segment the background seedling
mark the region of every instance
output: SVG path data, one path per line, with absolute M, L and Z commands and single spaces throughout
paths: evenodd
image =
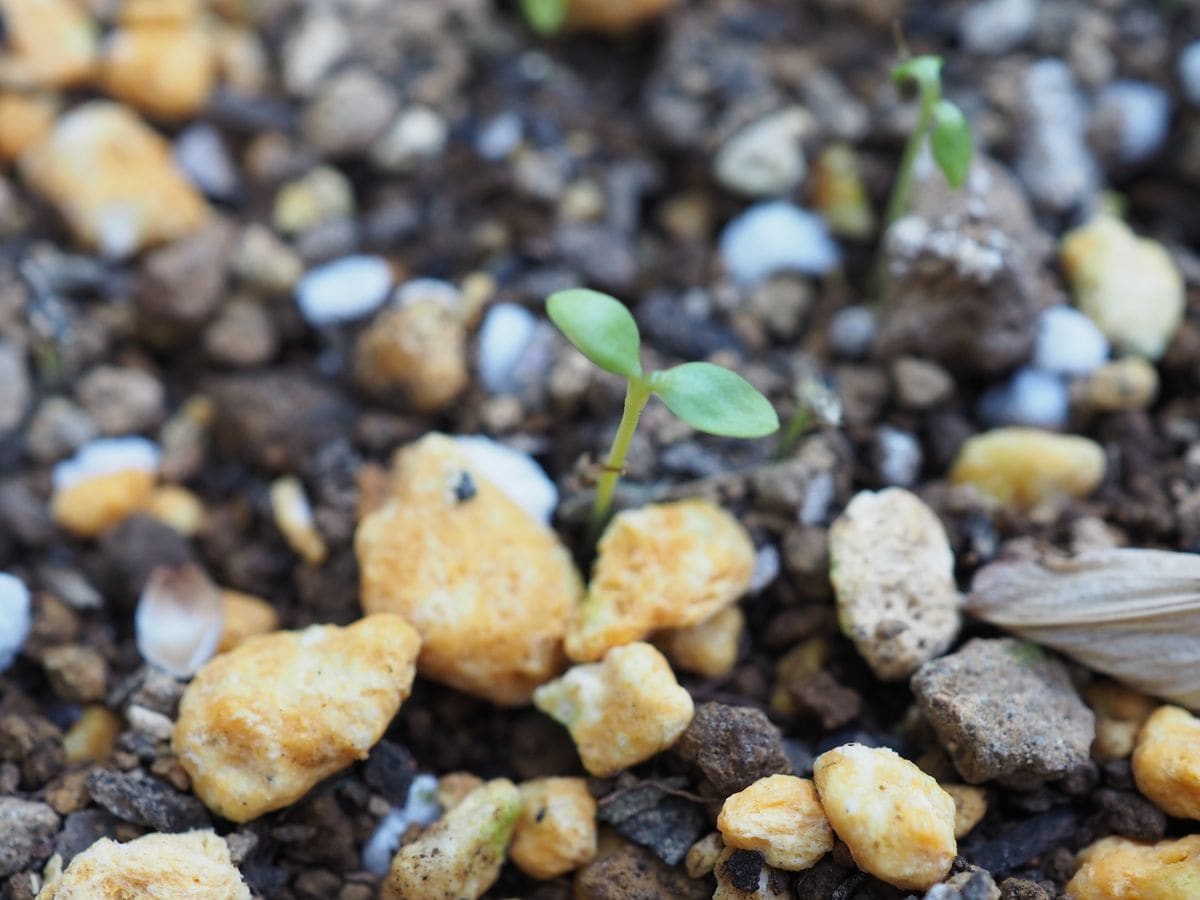
M 614 492 L 642 411 L 653 394 L 657 394 L 674 414 L 697 430 L 716 435 L 757 439 L 779 430 L 779 418 L 768 400 L 742 377 L 724 367 L 702 362 L 685 363 L 662 371 L 643 372 L 640 355 L 640 335 L 632 314 L 621 302 L 606 294 L 584 289 L 574 289 L 551 294 L 546 304 L 549 317 L 575 347 L 600 368 L 627 379 L 627 386 L 622 418 L 598 480 L 591 521 L 592 536 L 598 535 L 610 512 Z
M 920 106 L 918 122 L 909 137 L 892 190 L 886 212 L 884 230 L 908 211 L 910 205 L 915 164 L 927 135 L 933 157 L 949 184 L 956 189 L 962 186 L 969 169 L 973 147 L 971 132 L 965 116 L 956 105 L 942 97 L 941 71 L 942 58 L 931 55 L 923 55 L 904 60 L 892 70 L 892 78 L 899 86 L 914 84 L 918 91 Z
M 544 36 L 552 35 L 558 32 L 565 21 L 569 0 L 521 0 L 521 10 L 527 23 L 533 31 Z

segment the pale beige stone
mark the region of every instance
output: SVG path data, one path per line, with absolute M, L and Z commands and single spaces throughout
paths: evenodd
M 940 783 L 941 788 L 955 801 L 955 817 L 954 836 L 956 840 L 965 837 L 982 819 L 986 813 L 988 806 L 986 789 L 978 786 L 955 783 Z
M 146 499 L 142 512 L 170 526 L 182 534 L 189 537 L 194 536 L 204 524 L 205 508 L 203 502 L 194 493 L 179 485 L 163 485 L 153 489 Z
M 1086 497 L 1099 485 L 1105 475 L 1105 457 L 1103 447 L 1083 436 L 1058 434 L 1034 428 L 1007 427 L 993 430 L 967 440 L 961 448 L 949 476 L 954 484 L 973 484 L 981 493 L 1004 505 L 1027 509 L 1048 501 Z
M 328 548 L 315 522 L 312 509 L 302 483 L 295 476 L 286 476 L 273 481 L 270 487 L 270 500 L 275 523 L 294 552 L 311 565 L 320 565 L 328 556 Z
M 1159 701 L 1119 683 L 1105 679 L 1098 679 L 1087 686 L 1082 693 L 1085 700 L 1096 714 L 1096 737 L 1092 749 L 1093 757 L 1102 762 L 1117 759 L 1128 759 L 1132 753 L 1140 730 L 1145 722 L 1160 705 Z
M 800 871 L 810 868 L 832 849 L 834 844 L 833 832 L 823 810 L 812 781 L 794 776 L 777 774 L 761 778 L 743 790 L 726 798 L 716 824 L 728 846 L 762 853 L 769 866 L 787 871 Z
M 122 724 L 119 717 L 104 706 L 93 705 L 87 707 L 63 737 L 63 743 L 67 762 L 71 764 L 104 760 L 107 757 L 122 729 Z
M 533 695 L 534 705 L 569 729 L 585 768 L 593 775 L 607 776 L 646 760 L 671 746 L 689 725 L 695 710 L 690 694 L 676 682 L 673 672 L 663 655 L 649 644 L 639 642 L 612 648 L 599 663 L 575 665 L 560 678 L 538 688 Z
M 1068 233 L 1061 242 L 1060 257 L 1078 307 L 1093 320 L 1120 352 L 1137 354 L 1156 360 L 1162 355 L 1182 320 L 1185 303 L 1185 291 L 1182 277 L 1167 251 L 1155 241 L 1138 237 L 1123 221 L 1111 215 L 1101 214 L 1086 224 Z
M 544 880 L 555 878 L 590 862 L 597 853 L 596 803 L 588 789 L 586 779 L 570 777 L 547 777 L 524 782 L 518 786 L 521 798 L 521 813 L 514 830 L 509 855 L 515 865 L 532 878 Z
M 1065 888 L 1067 900 L 1189 900 L 1200 896 L 1200 835 L 1192 834 L 1179 839 L 1149 844 L 1118 837 L 1103 838 L 1087 847 L 1078 854 L 1080 868 Z
M 914 764 L 887 748 L 872 748 L 859 744 L 847 744 L 820 755 L 814 763 L 814 779 L 821 803 L 836 835 L 846 844 L 859 867 L 883 881 L 904 890 L 926 890 L 947 876 L 958 850 L 954 835 L 956 811 L 954 799 Z
M 123 844 L 103 837 L 74 858 L 60 876 L 49 881 L 38 894 L 38 900 L 122 900 L 135 897 L 139 900 L 250 900 L 251 894 L 231 860 L 227 843 L 211 830 L 173 834 L 149 834 Z
M 149 245 L 176 240 L 200 228 L 210 212 L 201 195 L 184 178 L 172 161 L 170 145 L 128 109 L 116 103 L 96 100 L 80 105 L 59 119 L 50 135 L 28 149 L 21 159 L 21 172 L 30 187 L 53 205 L 78 241 L 107 257 L 124 258 Z
M 0 83 L 18 88 L 62 88 L 76 86 L 87 80 L 93 69 L 97 45 L 97 27 L 86 12 L 85 5 L 75 0 L 0 0 L 0 17 L 4 22 L 5 32 L 3 44 L 8 52 L 0 54 Z
M 689 877 L 695 879 L 703 878 L 713 872 L 716 864 L 726 846 L 720 832 L 712 832 L 694 843 L 689 849 L 684 861 L 684 868 Z
M 579 662 L 600 659 L 608 649 L 644 639 L 656 630 L 682 628 L 698 624 L 735 601 L 748 589 L 754 565 L 754 546 L 747 532 L 733 516 L 704 499 L 649 505 L 619 513 L 605 530 L 597 549 L 597 557 L 585 602 L 577 609 L 566 638 L 566 650 L 571 659 Z
M 675 668 L 707 678 L 716 678 L 727 674 L 736 664 L 740 640 L 745 624 L 745 616 L 737 605 L 731 605 L 720 610 L 708 618 L 693 626 L 659 632 L 654 636 L 654 642 L 665 654 Z
M 321 780 L 364 757 L 383 734 L 411 688 L 420 640 L 414 629 L 398 615 L 382 614 L 367 617 L 348 627 L 319 626 L 258 636 L 210 660 L 190 683 L 182 698 L 172 744 L 197 796 L 215 813 L 239 823 L 293 803 Z
M 613 35 L 625 34 L 661 16 L 677 4 L 680 0 L 568 0 L 566 27 L 576 30 L 600 32 Z
M 959 631 L 961 598 L 954 581 L 954 559 L 946 532 L 936 514 L 915 495 L 897 487 L 878 492 L 862 491 L 854 497 L 829 531 L 830 576 L 836 593 L 839 624 L 878 677 L 887 681 L 909 677 L 921 664 L 946 650 Z
M 227 589 L 221 591 L 223 612 L 222 627 L 217 652 L 226 652 L 241 644 L 250 638 L 275 631 L 279 626 L 279 617 L 274 607 L 263 599 L 233 590 Z
M 119 523 L 144 506 L 152 491 L 156 477 L 154 472 L 131 468 L 90 477 L 55 492 L 51 500 L 51 514 L 57 524 L 78 537 L 93 538 Z
M 478 900 L 498 878 L 512 832 L 521 810 L 521 800 L 517 788 L 508 779 L 495 779 L 476 789 L 425 831 L 417 840 L 402 847 L 393 859 L 388 875 L 381 888 L 379 900 Z
M 1141 728 L 1132 757 L 1132 770 L 1139 791 L 1165 812 L 1173 816 L 1200 820 L 1200 720 L 1184 709 L 1176 706 L 1162 706 L 1149 717 Z
M 364 608 L 369 612 L 390 611 L 404 615 L 422 635 L 421 674 L 501 704 L 526 704 L 533 689 L 558 674 L 563 666 L 562 640 L 571 610 L 582 594 L 582 584 L 569 552 L 551 529 L 535 519 L 473 468 L 451 438 L 434 433 L 397 453 L 387 503 L 361 520 L 356 536 Z
M 1130 356 L 1106 363 L 1090 373 L 1084 384 L 1083 393 L 1084 401 L 1090 409 L 1105 411 L 1135 411 L 1147 408 L 1156 400 L 1159 390 L 1158 371 L 1154 364 L 1140 356 Z
M 215 85 L 215 60 L 211 42 L 198 21 L 184 24 L 142 24 L 117 30 L 106 40 L 99 82 L 106 92 L 153 118 L 176 122 L 192 117 L 202 110 Z
M 379 313 L 358 339 L 354 356 L 355 377 L 365 389 L 379 397 L 402 402 L 418 412 L 435 413 L 445 410 L 468 386 L 470 379 L 466 358 L 466 330 L 458 313 L 444 304 L 430 300 L 419 300 L 413 303 L 389 307 Z

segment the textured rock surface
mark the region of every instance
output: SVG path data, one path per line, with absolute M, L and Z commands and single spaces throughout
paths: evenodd
M 251 894 L 231 860 L 227 843 L 211 831 L 193 831 L 183 834 L 151 834 L 123 844 L 103 838 L 75 857 L 59 878 L 48 883 L 38 896 L 40 900 L 92 900 L 96 898 L 138 897 L 147 900 L 207 900 L 220 897 L 224 900 L 250 900 Z
M 691 721 L 694 710 L 690 694 L 677 683 L 666 659 L 651 645 L 639 642 L 612 648 L 599 663 L 575 665 L 560 678 L 538 688 L 533 695 L 534 705 L 568 728 L 585 767 L 592 775 L 609 775 L 648 759 L 675 743 Z
M 760 852 L 769 866 L 789 871 L 799 871 L 809 868 L 833 848 L 834 837 L 812 781 L 789 775 L 771 775 L 726 798 L 716 823 L 728 847 Z
M 559 673 L 564 662 L 561 642 L 571 610 L 583 591 L 571 557 L 556 535 L 478 473 L 449 437 L 433 433 L 397 454 L 387 504 L 361 521 L 356 536 L 356 549 L 361 569 L 363 607 L 369 612 L 391 611 L 404 615 L 421 634 L 423 642 L 419 668 L 423 675 L 503 704 L 527 703 L 533 689 Z
M 1062 775 L 1086 763 L 1095 733 L 1093 712 L 1079 699 L 1064 665 L 1031 644 L 1006 638 L 970 640 L 960 651 L 925 664 L 913 677 L 912 687 L 922 711 L 964 779 L 973 784 L 997 778 L 1016 785 L 1031 786 Z
M 950 480 L 958 484 L 973 484 L 980 492 L 1002 504 L 1024 509 L 1066 497 L 1082 498 L 1094 491 L 1104 477 L 1106 464 L 1103 448 L 1091 439 L 1075 435 L 1062 435 L 1034 428 L 1009 427 L 996 429 L 971 438 L 963 444 L 951 469 Z
M 5 877 L 27 868 L 32 863 L 48 856 L 52 846 L 52 840 L 59 829 L 60 818 L 51 807 L 45 804 L 12 797 L 0 798 L 0 835 L 4 836 L 0 843 L 0 877 Z
M 1165 812 L 1173 816 L 1200 820 L 1200 720 L 1180 707 L 1164 706 L 1153 713 L 1141 728 L 1132 757 L 1133 774 L 1139 791 Z
M 41 143 L 33 147 L 23 157 L 21 172 L 31 187 L 54 206 L 80 242 L 108 257 L 123 258 L 146 246 L 179 238 L 197 229 L 208 215 L 208 207 L 199 193 L 187 183 L 171 161 L 169 144 L 128 110 L 115 103 L 96 101 L 77 107 L 57 121 L 53 132 Z
M 863 492 L 855 496 L 830 530 L 830 571 L 837 598 L 839 624 L 877 675 L 888 681 L 909 676 L 920 664 L 947 649 L 959 630 L 961 598 L 954 583 L 954 558 L 944 529 L 937 517 L 920 499 L 906 490 L 892 488 L 877 493 Z
M 595 857 L 597 847 L 596 826 L 596 803 L 588 789 L 586 780 L 581 778 L 550 777 L 533 780 L 520 784 L 521 812 L 515 826 L 509 854 L 515 865 L 532 877 L 539 879 L 552 879 L 588 863 Z
M 711 785 L 716 796 L 724 797 L 743 789 L 759 779 L 774 774 L 786 774 L 791 770 L 780 729 L 759 709 L 709 702 L 697 706 L 691 723 L 676 744 L 675 751 L 684 761 L 696 768 Z
M 1147 900 L 1180 900 L 1200 895 L 1200 835 L 1190 835 L 1176 840 L 1164 841 L 1151 845 L 1116 837 L 1105 838 L 1085 848 L 1079 855 L 1080 869 L 1066 886 L 1066 894 L 1073 900 L 1125 900 L 1129 898 L 1143 898 Z
M 935 780 L 890 749 L 848 744 L 822 754 L 814 763 L 814 778 L 821 803 L 836 835 L 845 842 L 859 867 L 889 884 L 907 890 L 925 890 L 946 877 L 958 851 L 954 836 L 955 803 L 937 784 Z
M 297 632 L 278 632 L 254 638 L 210 661 L 189 685 L 181 702 L 172 744 L 198 795 L 212 811 L 241 823 L 296 801 L 320 780 L 369 754 L 410 691 L 420 642 L 417 634 L 399 615 L 372 615 L 346 628 L 315 626 Z
M 483 895 L 498 877 L 512 832 L 521 810 L 521 799 L 517 788 L 508 779 L 496 779 L 477 788 L 424 832 L 417 840 L 404 846 L 395 856 L 380 893 L 381 900 L 414 900 L 418 898 L 463 898 L 475 900 Z
M 977 158 L 961 192 L 951 189 L 928 157 L 919 165 L 913 213 L 895 222 L 885 237 L 889 278 L 883 307 L 887 312 L 877 342 L 887 357 L 905 353 L 934 360 L 955 371 L 997 375 L 1024 361 L 1034 348 L 1036 312 L 1056 298 L 1042 271 L 1052 252 L 1051 240 L 1037 225 L 1022 190 L 1002 167 L 984 158 Z
M 657 629 L 687 627 L 704 621 L 723 607 L 735 602 L 748 588 L 754 567 L 754 546 L 744 528 L 732 516 L 707 501 L 693 500 L 647 506 L 618 514 L 602 536 L 586 600 L 578 609 L 566 638 L 567 653 L 574 661 L 594 661 L 612 647 L 641 640 Z

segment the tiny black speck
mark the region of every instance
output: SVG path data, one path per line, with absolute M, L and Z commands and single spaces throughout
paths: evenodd
M 460 477 L 454 488 L 454 494 L 456 502 L 462 503 L 471 499 L 477 494 L 477 489 L 469 473 L 465 472 L 460 473 Z
M 758 891 L 760 875 L 764 862 L 764 856 L 757 851 L 737 850 L 729 858 L 725 864 L 726 873 L 735 888 L 742 891 Z

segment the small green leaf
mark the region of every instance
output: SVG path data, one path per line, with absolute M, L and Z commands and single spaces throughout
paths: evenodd
M 777 431 L 780 423 L 776 412 L 768 400 L 741 376 L 727 369 L 709 363 L 695 362 L 680 365 L 652 375 L 651 386 L 673 413 L 697 430 L 721 436 L 748 438 L 762 437 Z
M 640 377 L 642 373 L 640 358 L 640 337 L 635 320 L 624 304 L 609 295 L 586 289 L 572 289 L 555 293 L 548 298 L 546 305 L 549 317 L 575 347 L 600 368 L 630 379 Z
M 908 59 L 894 67 L 891 73 L 893 79 L 898 85 L 910 80 L 917 85 L 923 99 L 933 99 L 940 96 L 941 88 L 940 74 L 943 62 L 941 57 L 934 55 L 923 55 Z
M 565 20 L 569 0 L 521 0 L 521 7 L 524 17 L 530 28 L 540 35 L 547 36 L 557 33 L 561 28 Z
M 959 108 L 949 101 L 941 100 L 934 107 L 934 122 L 930 137 L 933 157 L 951 186 L 957 189 L 965 182 L 970 166 L 973 148 L 971 131 L 968 122 Z

